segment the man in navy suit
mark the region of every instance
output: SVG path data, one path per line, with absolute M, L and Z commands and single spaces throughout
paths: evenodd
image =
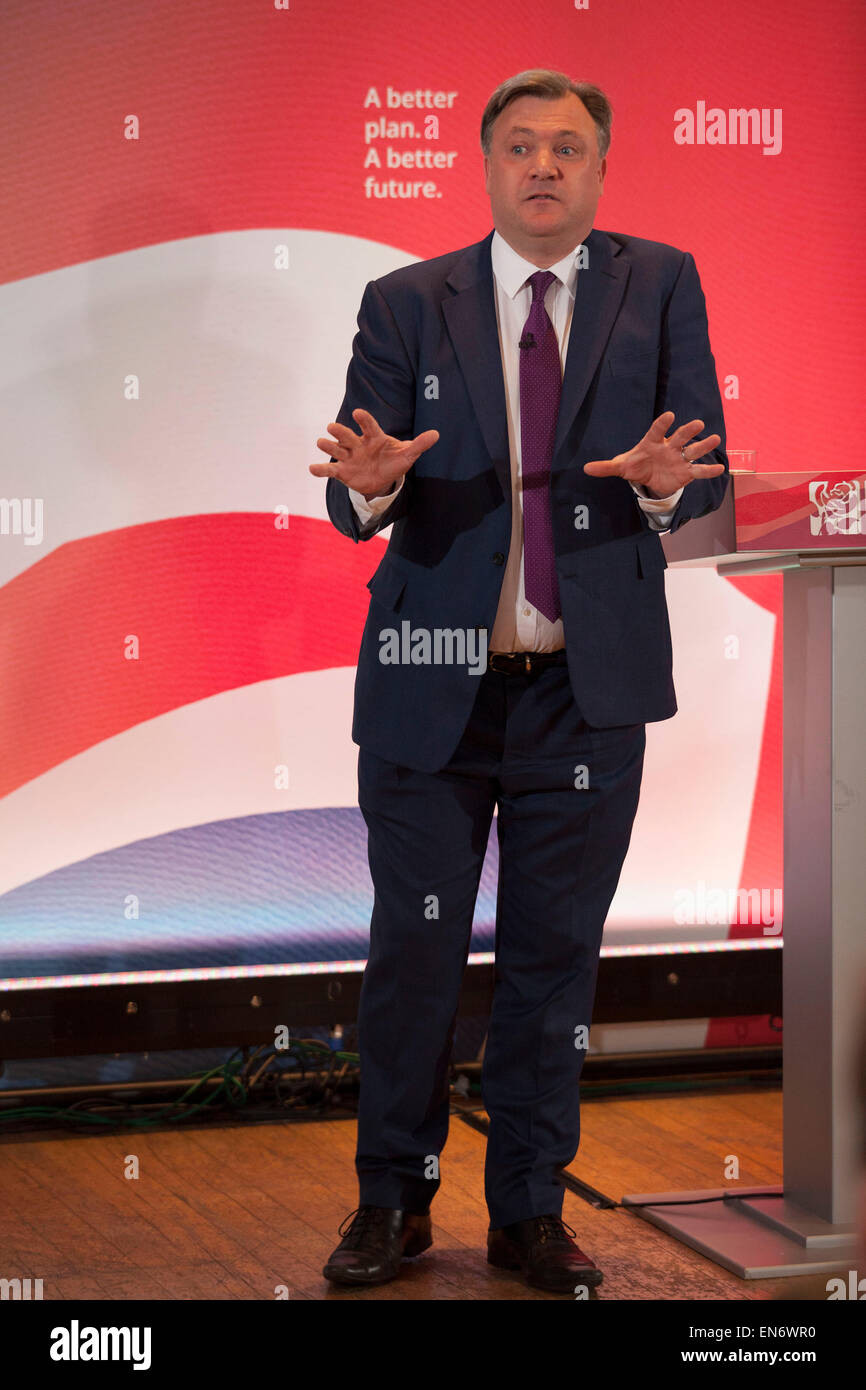
M 361 1203 L 323 1273 L 336 1283 L 382 1283 L 431 1243 L 430 1208 L 448 1128 L 450 1055 L 478 885 L 494 810 L 500 849 L 494 998 L 481 1089 L 490 1120 L 485 1169 L 489 1263 L 523 1271 L 536 1287 L 570 1293 L 603 1277 L 562 1221 L 562 1170 L 579 1144 L 579 1077 L 587 1046 L 604 921 L 624 862 L 639 796 L 647 724 L 676 713 L 660 530 L 672 530 L 720 505 L 727 484 L 723 416 L 699 278 L 692 255 L 663 244 L 593 229 L 610 139 L 611 109 L 598 87 L 534 69 L 503 82 L 487 103 L 480 133 L 495 230 L 477 244 L 391 273 L 365 287 L 341 411 L 317 444 L 330 458 L 310 471 L 327 479 L 327 507 L 334 526 L 357 543 L 393 524 L 388 550 L 369 583 L 371 599 L 358 662 L 353 729 L 375 898 L 359 1015 L 362 1078 L 356 1163 Z

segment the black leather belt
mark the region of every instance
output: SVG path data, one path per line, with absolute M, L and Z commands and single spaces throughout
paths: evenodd
M 567 661 L 565 649 L 561 649 L 551 652 L 488 653 L 488 669 L 503 674 L 522 675 L 554 665 L 565 665 Z

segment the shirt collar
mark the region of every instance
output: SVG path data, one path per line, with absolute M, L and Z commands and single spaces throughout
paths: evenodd
M 538 272 L 538 267 L 518 254 L 498 231 L 494 231 L 491 246 L 491 258 L 493 274 L 499 285 L 508 296 L 513 299 L 531 275 Z M 574 297 L 576 288 L 578 251 L 583 243 L 579 243 L 572 251 L 548 268 Z

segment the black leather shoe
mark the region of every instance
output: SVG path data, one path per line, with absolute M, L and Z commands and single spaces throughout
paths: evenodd
M 521 1269 L 531 1286 L 549 1291 L 573 1294 L 577 1285 L 596 1286 L 602 1282 L 603 1273 L 572 1239 L 577 1234 L 556 1215 L 547 1215 L 522 1221 L 488 1233 L 488 1263 L 502 1269 Z
M 430 1213 L 418 1214 L 368 1205 L 362 1205 L 349 1216 L 354 1218 L 344 1235 L 343 1229 L 347 1216 L 338 1231 L 344 1238 L 331 1255 L 323 1270 L 324 1277 L 332 1282 L 356 1285 L 369 1285 L 383 1283 L 395 1278 L 400 1271 L 401 1259 L 419 1255 L 433 1244 Z

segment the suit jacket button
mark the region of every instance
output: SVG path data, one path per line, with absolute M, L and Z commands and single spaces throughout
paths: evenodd
M 505 555 L 501 552 L 496 552 L 493 556 L 493 563 L 498 566 L 503 565 L 505 561 Z

